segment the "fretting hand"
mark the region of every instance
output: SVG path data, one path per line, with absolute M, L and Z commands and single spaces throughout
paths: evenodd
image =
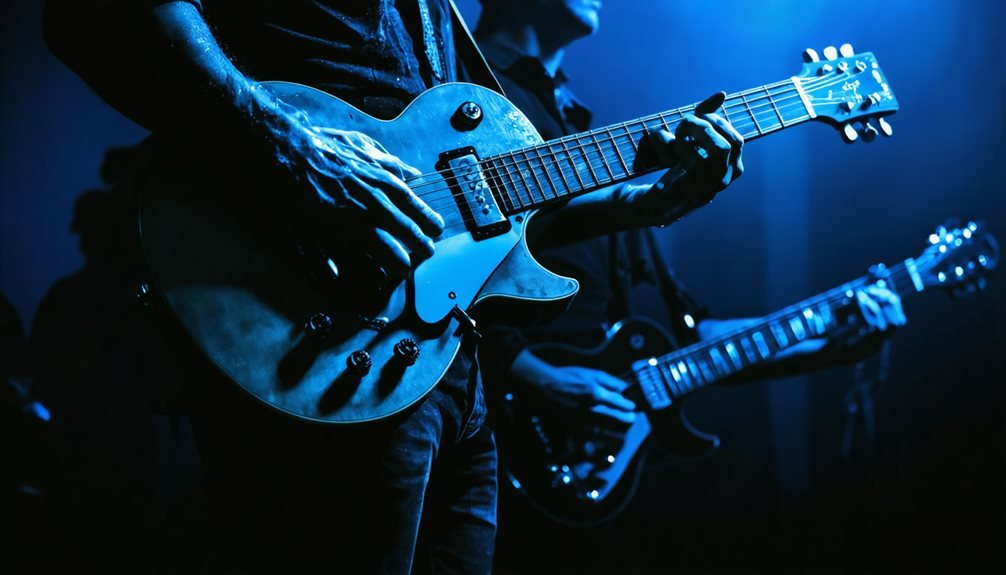
M 714 112 L 723 105 L 725 94 L 720 91 L 696 106 L 693 114 L 686 115 L 672 134 L 665 130 L 649 132 L 646 139 L 655 157 L 668 170 L 653 186 L 624 186 L 639 225 L 666 225 L 707 204 L 721 191 L 742 175 L 744 168 L 742 158 L 743 138 L 728 121 Z

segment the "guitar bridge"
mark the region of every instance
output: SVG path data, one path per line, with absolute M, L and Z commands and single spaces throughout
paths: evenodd
M 468 229 L 476 240 L 496 236 L 509 231 L 511 227 L 510 221 L 502 211 L 484 170 L 473 147 L 468 147 L 442 153 L 436 169 L 445 173 L 445 178 L 448 182 Z

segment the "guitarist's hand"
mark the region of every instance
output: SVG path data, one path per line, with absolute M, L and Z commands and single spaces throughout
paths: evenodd
M 413 267 L 434 253 L 433 239 L 444 230 L 443 219 L 415 194 L 405 182 L 406 178 L 419 176 L 420 172 L 389 153 L 382 145 L 363 133 L 311 126 L 302 115 L 293 112 L 266 124 L 267 136 L 273 144 L 275 158 L 293 180 L 297 196 L 294 203 L 299 212 L 313 223 L 327 243 L 362 245 L 378 264 L 394 275 L 403 276 Z
M 525 382 L 548 401 L 557 407 L 583 413 L 589 413 L 619 424 L 630 425 L 634 422 L 636 405 L 622 394 L 628 386 L 627 383 L 603 371 L 577 366 L 554 366 L 542 360 L 529 351 L 524 349 L 511 366 L 511 374 Z
M 743 138 L 728 121 L 713 112 L 722 106 L 726 95 L 720 91 L 697 105 L 694 114 L 686 115 L 677 127 L 674 134 L 663 130 L 649 133 L 647 139 L 655 156 L 662 166 L 669 168 L 659 181 L 651 186 L 627 186 L 628 192 L 634 195 L 631 200 L 638 208 L 639 218 L 644 225 L 666 225 L 707 204 L 721 191 L 743 174 L 742 156 Z

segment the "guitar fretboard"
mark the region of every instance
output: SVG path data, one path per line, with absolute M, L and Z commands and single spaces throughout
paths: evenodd
M 673 132 L 685 115 L 695 110 L 693 105 L 553 140 L 537 145 L 486 158 L 482 161 L 497 192 L 501 208 L 510 215 L 631 179 L 661 168 L 656 162 L 639 153 L 645 133 L 663 130 Z M 730 95 L 719 111 L 748 141 L 806 121 L 813 117 L 795 78 Z
M 842 310 L 854 304 L 855 291 L 872 282 L 882 281 L 888 288 L 902 295 L 922 291 L 924 286 L 915 268 L 915 260 L 909 259 L 887 270 L 883 281 L 873 276 L 865 276 L 771 314 L 754 324 L 684 348 L 663 356 L 637 362 L 632 368 L 652 409 L 660 409 L 703 386 L 722 380 L 745 370 L 765 363 L 782 351 L 806 340 L 824 336 L 836 327 L 843 316 Z

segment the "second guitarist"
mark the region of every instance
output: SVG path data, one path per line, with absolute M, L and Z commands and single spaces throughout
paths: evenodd
M 620 428 L 634 422 L 637 406 L 622 394 L 628 384 L 605 372 L 583 366 L 554 366 L 535 356 L 526 346 L 542 342 L 559 342 L 586 349 L 601 344 L 612 324 L 630 316 L 646 316 L 662 325 L 680 347 L 718 335 L 751 321 L 743 319 L 715 319 L 686 292 L 663 261 L 652 228 L 637 229 L 571 242 L 583 233 L 559 217 L 530 245 L 534 254 L 546 267 L 579 280 L 581 289 L 568 310 L 553 322 L 520 330 L 492 329 L 484 358 L 490 378 L 505 380 L 569 415 L 569 420 Z M 595 32 L 598 23 L 592 3 L 566 2 L 547 17 L 515 1 L 483 0 L 483 15 L 475 32 L 479 45 L 511 101 L 518 105 L 546 139 L 587 130 L 592 114 L 571 92 L 561 66 L 566 46 Z M 899 297 L 888 289 L 873 287 L 858 291 L 859 320 L 853 328 L 827 339 L 807 340 L 782 353 L 774 364 L 744 377 L 782 376 L 866 355 L 889 330 L 906 322 Z M 519 537 L 520 518 L 501 504 L 501 546 Z M 560 552 L 562 565 L 570 569 L 573 558 Z M 521 541 L 514 547 L 528 552 Z M 582 532 L 573 539 L 583 544 Z M 558 537 L 548 544 L 558 546 Z

